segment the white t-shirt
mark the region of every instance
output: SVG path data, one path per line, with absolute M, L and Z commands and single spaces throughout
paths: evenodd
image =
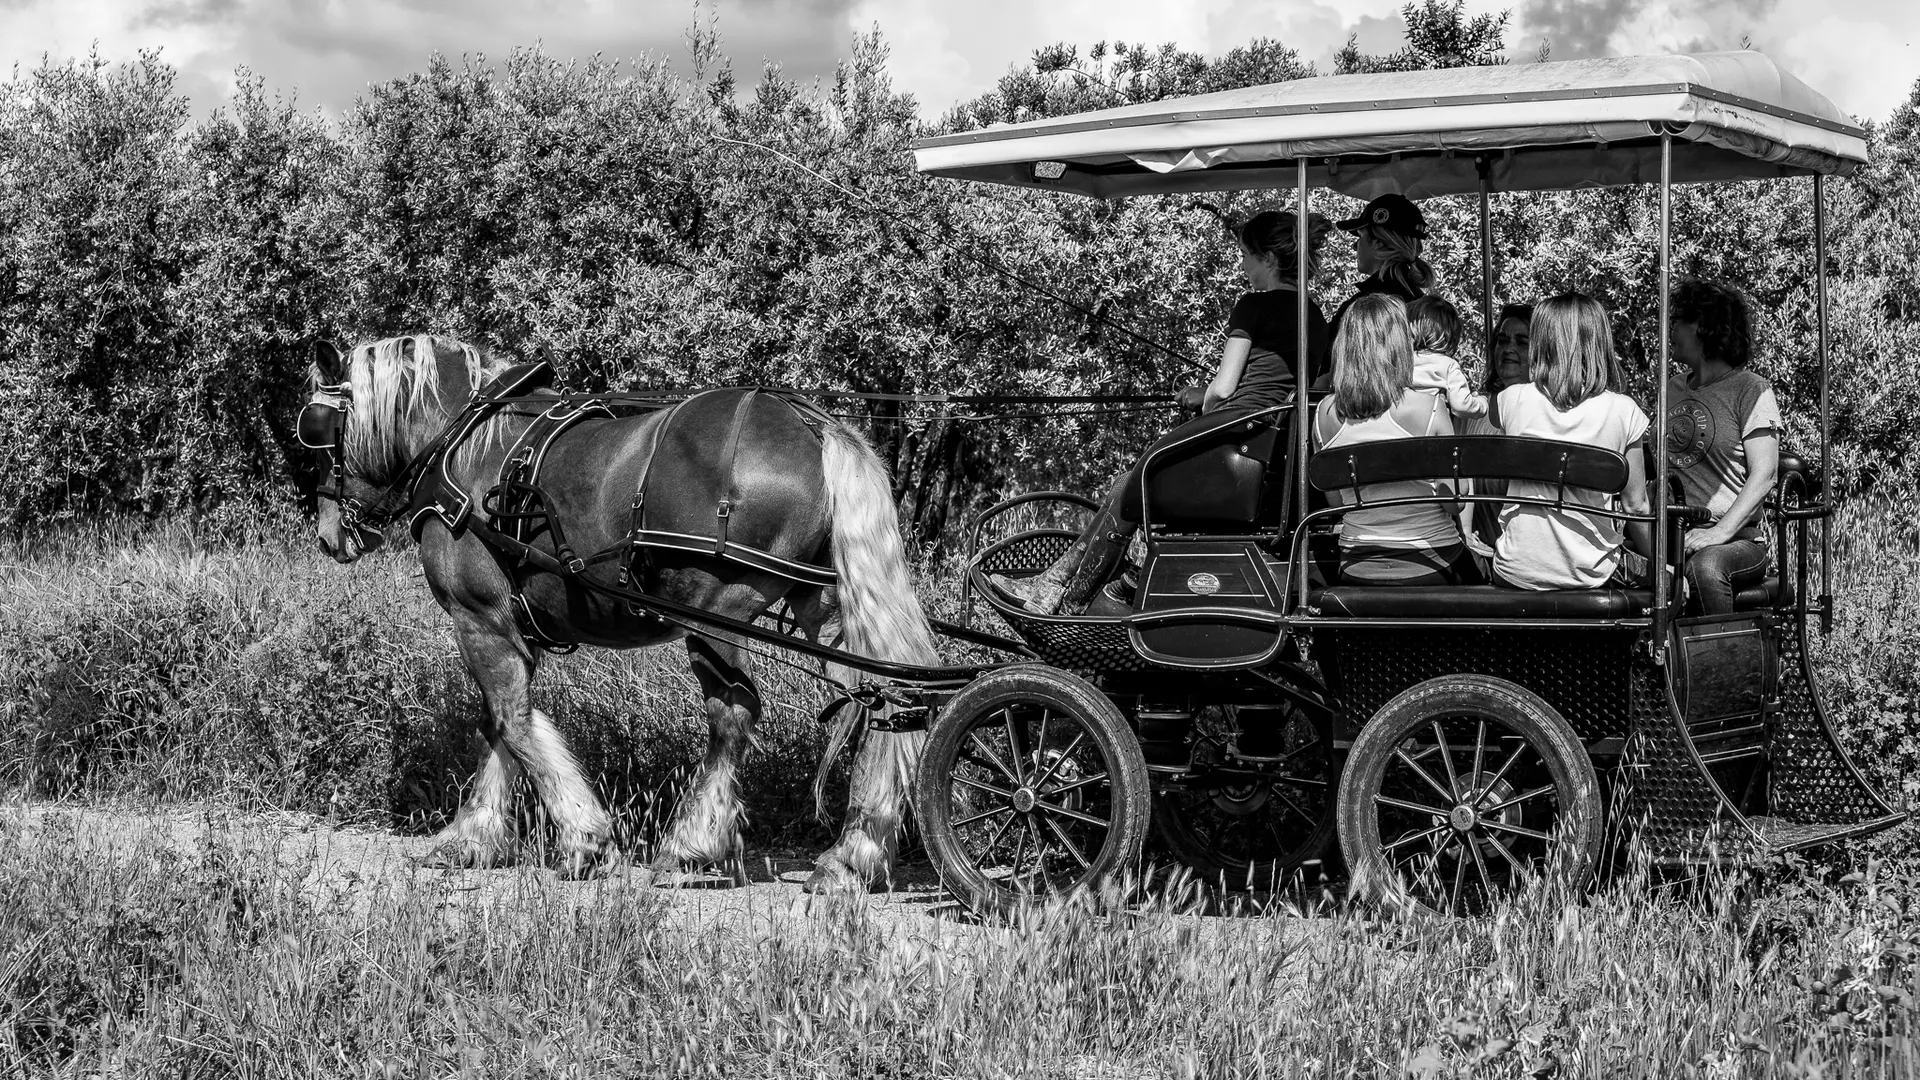
M 1624 538 L 1620 521 L 1572 510 L 1510 503 L 1503 506 L 1493 568 L 1510 585 L 1537 590 L 1598 588 L 1606 583 L 1618 566 Z M 1606 390 L 1562 412 L 1532 382 L 1507 388 L 1498 396 L 1497 411 L 1505 434 L 1546 438 L 1596 447 L 1623 454 L 1643 441 L 1649 427 L 1648 417 L 1631 398 Z M 1558 499 L 1558 485 L 1518 480 L 1508 483 L 1507 495 Z M 1616 497 L 1592 490 L 1568 488 L 1568 502 L 1617 510 Z

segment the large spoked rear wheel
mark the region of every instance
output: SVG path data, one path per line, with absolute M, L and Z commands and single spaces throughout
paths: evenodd
M 942 709 L 933 724 L 918 776 L 916 805 L 926 846 L 947 887 L 967 906 L 983 914 L 1004 914 L 1051 897 L 1072 895 L 1137 864 L 1150 819 L 1147 773 L 1139 743 L 1117 707 L 1086 680 L 1048 666 L 1024 665 L 991 671 L 969 684 Z
M 1290 707 L 1278 713 L 1279 730 L 1266 736 L 1275 759 L 1250 767 L 1245 775 L 1222 776 L 1196 783 L 1167 784 L 1156 796 L 1153 807 L 1155 831 L 1171 853 L 1203 883 L 1230 891 L 1275 892 L 1289 884 L 1303 863 L 1320 856 L 1334 837 L 1335 760 L 1327 716 L 1316 718 L 1300 707 Z
M 1530 874 L 1553 873 L 1581 885 L 1595 863 L 1601 846 L 1603 809 L 1597 776 L 1582 744 L 1565 720 L 1539 696 L 1506 680 L 1476 675 L 1454 675 L 1426 681 L 1396 696 L 1364 726 L 1348 757 L 1338 793 L 1338 832 L 1357 894 L 1395 908 L 1466 916 L 1486 911 L 1497 898 L 1517 890 Z

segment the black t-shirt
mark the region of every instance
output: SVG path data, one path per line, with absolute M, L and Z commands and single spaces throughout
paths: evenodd
M 1292 288 L 1246 293 L 1234 305 L 1227 325 L 1228 337 L 1241 337 L 1250 340 L 1251 350 L 1236 389 L 1227 400 L 1237 406 L 1263 408 L 1289 401 L 1298 373 L 1298 296 Z M 1307 305 L 1308 321 L 1308 384 L 1328 368 L 1331 337 L 1326 320 L 1317 305 L 1310 300 Z
M 1340 323 L 1347 311 L 1356 300 L 1363 296 L 1373 294 L 1386 294 L 1396 296 L 1408 303 L 1419 298 L 1423 293 L 1406 289 L 1392 282 L 1382 279 L 1376 274 L 1363 279 L 1356 283 L 1356 292 L 1341 304 L 1330 322 L 1330 333 L 1337 335 Z

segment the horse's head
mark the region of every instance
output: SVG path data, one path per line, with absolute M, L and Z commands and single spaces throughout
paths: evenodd
M 317 455 L 325 475 L 317 491 L 317 540 L 323 552 L 344 564 L 381 545 L 381 527 L 405 506 L 420 451 L 432 441 L 449 418 L 448 399 L 462 402 L 484 369 L 484 362 L 472 347 L 423 335 L 359 345 L 344 354 L 329 343 L 316 344 L 309 380 L 310 396 L 297 422 L 300 441 Z

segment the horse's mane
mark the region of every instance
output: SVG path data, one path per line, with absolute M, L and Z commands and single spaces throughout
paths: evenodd
M 469 387 L 476 387 L 508 366 L 508 362 L 463 342 L 433 334 L 393 337 L 355 347 L 349 359 L 349 379 L 354 406 L 353 422 L 347 425 L 345 455 L 365 477 L 387 477 L 402 469 L 411 455 L 406 433 L 420 421 L 443 421 L 448 415 L 444 388 L 438 375 L 438 358 L 450 352 L 463 358 Z M 474 438 L 466 449 L 487 440 Z

